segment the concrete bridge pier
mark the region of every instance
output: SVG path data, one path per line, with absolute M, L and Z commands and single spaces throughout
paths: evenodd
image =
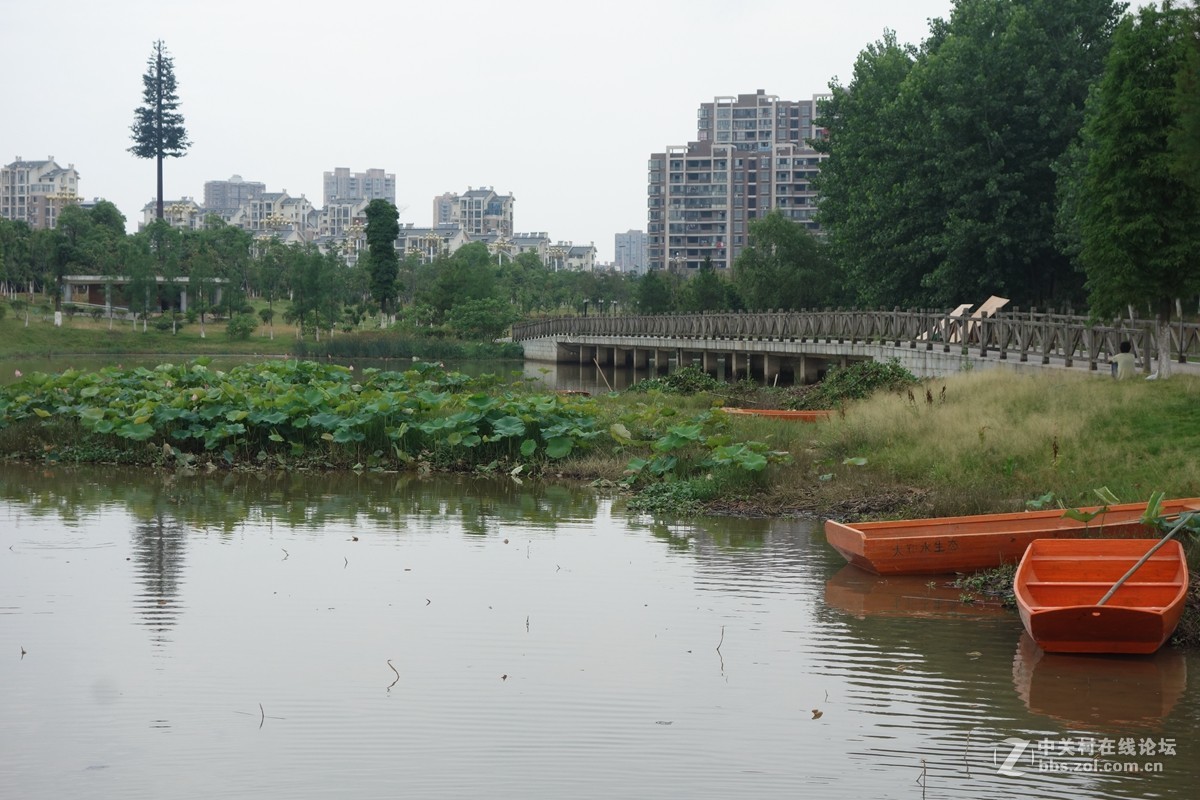
M 656 373 L 660 374 L 664 374 L 669 371 L 670 350 L 654 349 L 654 368 Z
M 705 373 L 715 377 L 719 374 L 719 363 L 718 354 L 712 351 L 704 351 L 702 354 L 702 368 Z
M 590 345 L 580 345 L 579 352 L 579 364 L 590 364 L 598 351 L 598 347 Z
M 750 354 L 746 353 L 742 354 L 735 351 L 729 354 L 729 378 L 734 381 L 739 380 L 747 376 L 752 367 Z
M 634 347 L 631 352 L 632 367 L 635 369 L 646 369 L 648 365 L 648 358 L 650 351 L 643 348 Z
M 765 385 L 771 385 L 777 383 L 778 377 L 782 364 L 782 358 L 768 354 L 763 354 L 763 377 Z

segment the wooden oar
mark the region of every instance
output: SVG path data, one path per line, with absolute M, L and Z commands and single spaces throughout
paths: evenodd
M 1161 540 L 1151 547 L 1148 552 L 1144 555 L 1116 582 L 1100 600 L 1097 605 L 1104 605 L 1127 580 L 1162 547 L 1190 520 L 1193 514 L 1189 513 L 1180 514 L 1180 519 L 1170 531 L 1163 536 Z

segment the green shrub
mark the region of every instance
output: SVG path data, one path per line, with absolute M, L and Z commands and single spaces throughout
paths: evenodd
M 229 339 L 243 341 L 248 340 L 258 326 L 257 320 L 252 314 L 242 313 L 234 316 L 227 322 L 226 329 L 227 335 Z
M 658 391 L 663 393 L 688 395 L 725 388 L 726 385 L 697 367 L 691 365 L 680 368 L 666 377 L 648 379 L 644 381 L 640 381 L 629 389 L 629 391 L 640 392 Z
M 863 399 L 879 391 L 896 392 L 918 384 L 918 379 L 895 359 L 884 362 L 863 361 L 831 369 L 820 383 L 810 387 L 804 387 L 793 396 L 787 406 L 797 409 L 824 409 L 835 408 L 849 401 Z

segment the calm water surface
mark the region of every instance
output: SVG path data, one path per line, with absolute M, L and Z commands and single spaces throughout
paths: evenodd
M 957 593 L 919 581 L 880 581 L 843 567 L 811 522 L 717 519 L 670 526 L 627 515 L 619 501 L 585 489 L 479 480 L 391 476 L 170 477 L 121 469 L 78 470 L 0 465 L 0 791 L 6 797 L 37 798 L 466 798 L 1029 798 L 1195 797 L 1200 709 L 1187 677 L 1200 675 L 1195 656 L 1168 649 L 1153 659 L 1051 658 L 1024 639 L 1015 613 L 958 604 Z M 1041 773 L 1048 760 L 1090 772 Z M 1127 762 L 1162 772 L 1104 773 Z

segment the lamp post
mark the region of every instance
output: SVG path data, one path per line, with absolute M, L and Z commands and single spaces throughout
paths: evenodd
M 420 237 L 424 244 L 423 255 L 430 263 L 435 259 L 442 249 L 442 237 L 435 231 L 431 229 Z
M 502 233 L 492 242 L 488 244 L 489 248 L 497 257 L 499 266 L 503 267 L 503 256 L 510 254 L 511 243 Z
M 182 228 L 185 226 L 185 218 L 189 216 L 190 208 L 188 204 L 177 202 L 168 206 L 165 210 L 172 220 L 173 227 Z

